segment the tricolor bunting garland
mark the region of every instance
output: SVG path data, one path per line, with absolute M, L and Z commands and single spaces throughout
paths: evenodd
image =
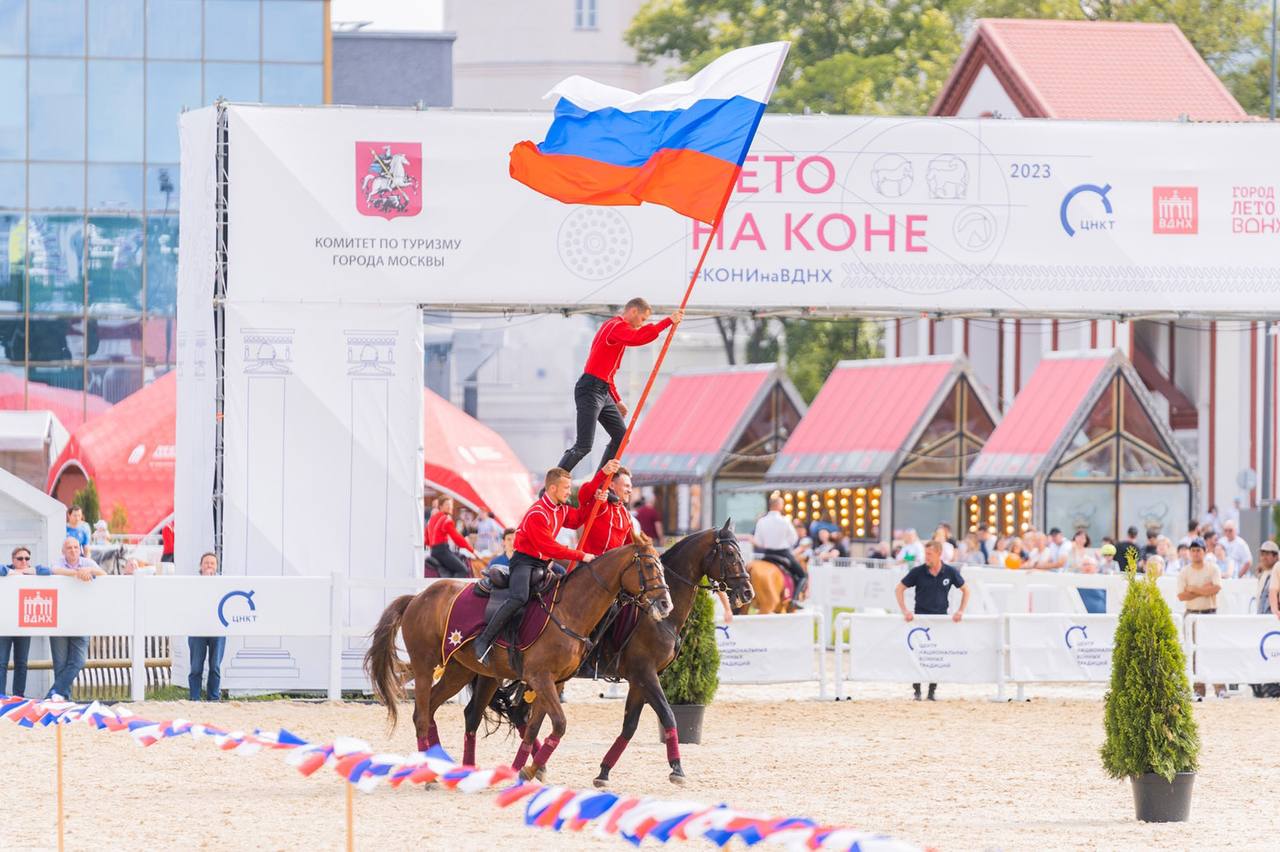
M 494 802 L 502 809 L 523 803 L 525 825 L 577 833 L 591 825 L 600 836 L 616 836 L 638 846 L 646 840 L 662 843 L 701 838 L 721 847 L 736 839 L 749 847 L 763 842 L 797 850 L 839 849 L 866 852 L 919 852 L 919 847 L 882 835 L 844 827 L 824 825 L 803 817 L 772 817 L 738 811 L 727 806 L 652 797 L 632 797 L 600 790 L 580 791 L 568 787 L 516 782 L 516 772 L 509 767 L 484 769 L 456 764 L 440 746 L 412 755 L 374 753 L 368 743 L 352 737 L 339 737 L 327 744 L 309 742 L 282 728 L 273 731 L 256 728 L 250 733 L 177 719 L 156 722 L 139 717 L 126 707 L 46 701 L 0 695 L 0 716 L 26 728 L 80 722 L 100 731 L 129 733 L 140 746 L 149 746 L 166 739 L 185 736 L 210 743 L 219 750 L 246 756 L 269 750 L 286 751 L 285 760 L 306 777 L 327 766 L 361 791 L 368 794 L 384 783 L 395 789 L 407 784 L 439 783 L 444 788 L 469 793 L 503 786 Z

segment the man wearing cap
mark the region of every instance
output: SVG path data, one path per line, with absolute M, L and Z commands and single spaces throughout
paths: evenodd
M 1222 577 L 1217 565 L 1206 560 L 1206 542 L 1197 536 L 1189 544 L 1190 563 L 1177 575 L 1177 598 L 1185 603 L 1186 615 L 1207 615 L 1217 613 L 1217 594 L 1222 590 Z M 1217 698 L 1227 698 L 1225 684 L 1214 684 Z M 1194 688 L 1198 700 L 1202 700 L 1205 693 L 1204 683 L 1195 683 Z
M 1274 541 L 1266 540 L 1259 547 L 1257 574 L 1258 587 L 1256 613 L 1262 615 L 1270 615 L 1280 618 L 1280 574 L 1275 573 L 1274 568 L 1280 557 L 1280 549 Z M 1280 697 L 1280 683 L 1272 683 L 1250 684 L 1255 697 Z

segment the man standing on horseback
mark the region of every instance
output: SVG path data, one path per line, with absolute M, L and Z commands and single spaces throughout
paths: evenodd
M 611 459 L 595 476 L 580 487 L 578 494 L 579 509 L 583 523 L 594 513 L 595 519 L 581 544 L 582 549 L 587 553 L 598 556 L 609 550 L 632 541 L 633 529 L 633 520 L 627 508 L 632 492 L 632 483 L 630 473 L 617 459 Z M 597 493 L 602 489 L 605 477 L 613 475 L 606 498 L 601 505 L 596 502 Z
M 794 600 L 799 601 L 807 578 L 805 570 L 796 559 L 793 553 L 798 538 L 794 526 L 781 512 L 784 504 L 781 496 L 774 496 L 769 499 L 769 512 L 757 521 L 753 538 L 756 547 L 760 549 L 762 558 L 779 566 L 793 578 L 795 585 Z
M 557 467 L 549 470 L 544 480 L 544 492 L 526 513 L 517 528 L 514 543 L 515 550 L 510 562 L 509 596 L 476 639 L 473 648 L 477 661 L 485 663 L 496 639 L 508 621 L 525 606 L 530 596 L 531 576 L 536 568 L 547 569 L 551 560 L 558 558 L 589 562 L 595 557 L 582 550 L 566 547 L 555 541 L 562 527 L 578 528 L 590 507 L 574 509 L 566 503 L 573 487 L 569 471 Z
M 577 415 L 576 443 L 563 454 L 558 467 L 570 472 L 592 449 L 597 422 L 604 426 L 611 439 L 603 457 L 606 462 L 616 456 L 626 429 L 625 418 L 627 411 L 613 381 L 627 347 L 652 343 L 665 328 L 681 323 L 684 310 L 678 310 L 671 316 L 659 322 L 646 324 L 653 311 L 643 298 L 636 297 L 627 302 L 622 314 L 611 318 L 600 327 L 593 340 L 583 374 L 575 385 L 574 395 Z

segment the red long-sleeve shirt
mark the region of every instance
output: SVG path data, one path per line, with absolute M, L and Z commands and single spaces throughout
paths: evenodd
M 575 529 L 581 525 L 583 512 L 566 504 L 555 505 L 544 493 L 526 513 L 517 528 L 514 541 L 514 550 L 542 560 L 547 560 L 559 558 L 581 560 L 585 554 L 583 550 L 566 547 L 555 540 L 563 526 Z
M 591 345 L 584 372 L 605 381 L 615 402 L 620 401 L 620 396 L 614 383 L 614 378 L 618 370 L 626 347 L 644 345 L 656 339 L 660 333 L 672 324 L 670 317 L 633 330 L 621 316 L 615 316 L 604 323 L 597 332 Z
M 631 515 L 621 502 L 613 503 L 606 500 L 596 516 L 581 544 L 583 550 L 595 556 L 599 556 L 606 551 L 622 545 L 630 539 L 633 527 Z M 595 509 L 595 494 L 604 485 L 605 475 L 601 469 L 593 478 L 582 485 L 578 492 L 581 520 L 584 525 Z
M 426 527 L 426 545 L 430 547 L 446 543 L 450 540 L 460 548 L 469 550 L 470 546 L 466 540 L 457 530 L 453 519 L 448 513 L 436 511 L 429 520 Z

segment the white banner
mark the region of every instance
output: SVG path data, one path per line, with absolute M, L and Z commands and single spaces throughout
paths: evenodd
M 780 615 L 736 616 L 730 624 L 716 624 L 716 640 L 720 656 L 719 681 L 728 684 L 778 683 L 820 680 L 816 639 L 819 619 L 809 612 Z
M 1280 620 L 1271 615 L 1231 616 L 1215 615 L 1189 617 L 1186 626 L 1186 640 L 1191 649 L 1194 678 L 1197 682 L 1228 683 L 1280 683 Z
M 1118 618 L 1112 615 L 1011 615 L 1007 616 L 1011 680 L 1034 682 L 1104 682 L 1110 680 L 1111 660 L 1115 630 Z
M 251 303 L 227 305 L 224 439 L 225 443 L 223 570 L 225 575 L 256 577 L 327 576 L 334 571 L 356 580 L 400 580 L 421 577 L 422 510 L 422 356 L 420 311 L 412 305 Z M 228 642 L 227 685 L 249 687 L 261 671 L 278 687 L 281 677 L 295 678 L 297 689 L 324 686 L 327 645 L 304 640 L 248 639 Z M 346 624 L 372 623 L 393 594 L 381 588 L 357 585 L 349 596 Z M 365 642 L 353 638 L 347 642 L 343 667 L 358 679 Z M 268 671 L 262 660 L 271 658 L 280 670 Z
M 138 577 L 138 596 L 141 632 L 147 635 L 206 636 L 328 636 L 331 632 L 331 602 L 333 581 L 331 577 L 298 578 L 294 577 L 166 577 Z
M 1233 124 L 1008 121 L 848 116 L 766 116 L 694 296 L 693 307 L 801 306 L 832 310 L 938 311 L 979 309 L 1029 313 L 1168 312 L 1256 315 L 1276 312 L 1280 260 L 1280 216 L 1274 196 L 1280 183 L 1280 128 L 1262 122 Z M 571 207 L 541 196 L 508 178 L 508 152 L 517 141 L 543 139 L 549 123 L 546 115 L 231 106 L 230 118 L 230 300 L 360 300 L 461 305 L 617 305 L 641 290 L 656 305 L 677 304 L 706 235 L 666 208 Z
M 995 616 L 967 616 L 960 622 L 954 622 L 950 616 L 917 616 L 909 623 L 901 615 L 851 615 L 849 678 L 862 681 L 994 683 L 1000 679 L 1001 643 L 1000 617 Z
M 0 635 L 129 635 L 133 631 L 135 606 L 134 583 L 127 577 L 99 577 L 89 582 L 67 577 L 12 576 L 0 582 Z

